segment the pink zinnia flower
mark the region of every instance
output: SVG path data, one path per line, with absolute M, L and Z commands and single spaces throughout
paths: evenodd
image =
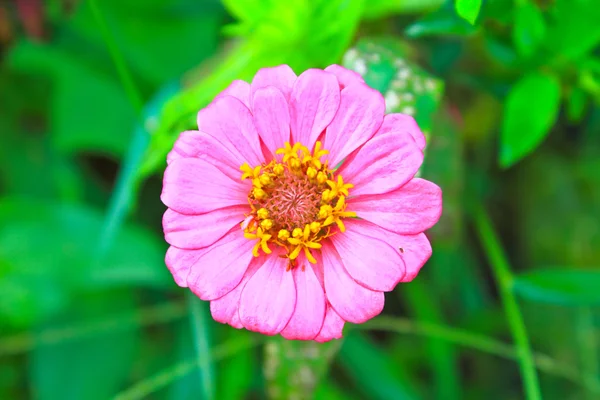
M 441 213 L 441 189 L 433 183 L 414 177 L 422 162 L 425 139 L 412 117 L 400 114 L 384 115 L 385 103 L 379 92 L 368 87 L 358 74 L 336 65 L 321 70 L 311 69 L 297 77 L 289 66 L 283 65 L 258 71 L 251 84 L 236 80 L 198 115 L 198 131 L 183 131 L 168 156 L 161 199 L 168 207 L 163 220 L 166 241 L 171 245 L 166 256 L 166 263 L 178 285 L 189 288 L 201 299 L 209 302 L 214 320 L 236 327 L 292 339 L 325 341 L 340 337 L 345 322 L 362 323 L 379 314 L 384 306 L 384 292 L 391 291 L 398 283 L 412 280 L 431 254 L 430 243 L 423 232 L 437 222 Z

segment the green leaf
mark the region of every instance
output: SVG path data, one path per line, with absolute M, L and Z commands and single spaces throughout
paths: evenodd
M 99 3 L 107 19 L 110 31 L 118 42 L 119 49 L 123 54 L 128 64 L 136 73 L 138 80 L 148 81 L 155 87 L 168 80 L 175 79 L 213 53 L 217 49 L 220 25 L 225 13 L 218 1 L 175 0 L 171 1 L 157 0 L 104 0 Z M 105 49 L 104 41 L 87 1 L 81 2 L 72 16 L 62 23 L 74 31 L 81 37 L 101 49 Z
M 130 329 L 105 332 L 94 336 L 35 348 L 31 354 L 30 365 L 30 383 L 37 399 L 44 400 L 58 399 L 71 400 L 104 400 L 112 397 L 127 380 L 136 358 L 136 340 L 139 333 L 137 327 L 130 327 Z M 111 314 L 133 309 L 133 295 L 127 292 L 104 292 L 91 296 L 80 296 L 74 304 L 59 318 L 54 319 L 53 323 L 45 325 L 44 329 L 92 318 L 101 318 Z
M 595 0 L 557 0 L 554 6 L 550 11 L 552 22 L 548 27 L 544 42 L 546 49 L 561 60 L 574 60 L 579 58 L 594 49 L 600 42 L 600 29 L 598 29 L 598 21 L 600 21 L 600 8 Z
M 520 80 L 513 86 L 507 97 L 501 129 L 501 140 L 499 161 L 501 166 L 506 168 L 511 166 L 533 151 L 543 140 L 549 132 L 557 117 L 560 104 L 560 82 L 553 76 L 537 72 L 533 72 Z
M 90 65 L 77 54 L 65 52 L 57 47 L 47 46 L 21 41 L 13 47 L 9 56 L 9 62 L 13 68 L 30 73 L 39 73 L 51 77 L 54 82 L 53 100 L 50 104 L 50 121 L 53 146 L 63 152 L 74 152 L 84 150 L 89 150 L 107 153 L 117 157 L 123 154 L 129 142 L 136 114 L 119 83 L 113 78 L 102 73 L 97 67 Z
M 465 36 L 470 35 L 476 32 L 476 28 L 457 15 L 454 9 L 443 8 L 426 15 L 425 17 L 410 25 L 405 29 L 405 34 L 412 38 L 418 38 L 432 36 Z
M 544 270 L 536 270 L 519 275 L 514 279 L 513 289 L 522 297 L 537 301 L 568 305 L 600 305 L 600 271 L 596 270 L 547 269 Z
M 365 7 L 363 18 L 368 19 L 377 19 L 384 18 L 391 15 L 398 14 L 413 14 L 429 12 L 443 5 L 444 0 L 375 0 L 373 1 L 369 1 L 368 7 Z
M 482 0 L 455 0 L 456 13 L 471 24 L 474 25 L 480 10 L 482 2 Z
M 546 30 L 545 22 L 542 14 L 538 7 L 533 2 L 524 2 L 516 6 L 515 13 L 513 31 L 513 41 L 521 56 L 528 57 L 533 54 L 543 40 Z
M 432 123 L 432 117 L 440 105 L 444 87 L 443 82 L 432 76 L 408 60 L 407 53 L 399 43 L 394 40 L 365 38 L 359 41 L 356 46 L 347 51 L 343 59 L 344 66 L 357 72 L 363 76 L 367 84 L 381 92 L 386 100 L 386 113 L 402 113 L 414 116 L 421 129 L 425 132 L 430 130 Z
M 115 244 L 99 264 L 93 258 L 95 246 L 100 230 L 102 218 L 100 213 L 87 207 L 15 198 L 0 200 L 0 283 L 0 290 L 3 294 L 3 300 L 0 304 L 0 319 L 17 325 L 25 325 L 60 310 L 77 292 L 116 287 L 135 286 L 168 287 L 172 282 L 163 261 L 165 245 L 150 233 L 135 226 L 126 226 L 116 237 Z
M 573 87 L 570 92 L 567 103 L 567 116 L 570 122 L 575 123 L 579 123 L 584 116 L 587 109 L 588 103 L 588 98 L 587 94 L 584 90 L 579 87 Z
M 192 82 L 190 86 L 173 97 L 165 106 L 158 120 L 159 124 L 151 139 L 150 147 L 141 168 L 140 175 L 146 175 L 164 167 L 166 156 L 179 133 L 194 126 L 197 112 L 211 102 L 215 96 L 235 79 L 250 81 L 258 69 L 279 64 L 288 64 L 298 74 L 309 68 L 322 68 L 339 61 L 355 35 L 363 8 L 363 0 L 315 0 L 310 2 L 304 1 L 283 2 L 275 1 L 265 1 L 268 5 L 260 5 L 264 12 L 258 22 L 242 21 L 228 32 L 243 37 L 232 50 L 215 58 L 211 63 L 199 70 L 198 75 L 203 78 Z M 252 12 L 242 18 L 253 19 Z

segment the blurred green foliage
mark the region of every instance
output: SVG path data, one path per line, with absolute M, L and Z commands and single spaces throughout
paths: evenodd
M 531 377 L 522 384 L 520 366 L 528 352 L 515 334 L 515 317 L 505 313 L 506 297 L 512 298 L 523 317 L 525 341 L 533 346 L 532 362 L 539 374 L 539 389 L 545 399 L 595 399 L 600 397 L 599 327 L 600 277 L 600 10 L 596 0 L 287 0 L 70 0 L 28 1 L 0 2 L 0 398 L 73 399 L 192 399 L 318 398 L 327 399 L 503 399 L 534 398 Z M 385 315 L 359 328 L 348 326 L 345 339 L 324 346 L 262 337 L 212 322 L 205 304 L 187 296 L 172 281 L 162 259 L 167 246 L 161 236 L 162 205 L 159 200 L 165 156 L 180 131 L 194 127 L 196 113 L 233 79 L 250 79 L 259 68 L 286 63 L 296 71 L 338 63 L 358 72 L 385 97 L 388 111 L 413 114 L 429 139 L 421 175 L 444 188 L 444 216 L 429 233 L 435 252 L 417 279 L 386 295 Z M 497 229 L 487 236 L 479 223 L 468 222 L 483 203 Z M 510 262 L 508 276 L 496 280 L 504 252 Z

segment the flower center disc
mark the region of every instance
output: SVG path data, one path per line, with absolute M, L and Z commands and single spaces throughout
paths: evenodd
M 295 143 L 293 147 L 287 143 L 275 153 L 284 155 L 281 163 L 276 160 L 253 168 L 247 164 L 241 165 L 242 179 L 252 179 L 253 187 L 248 196 L 248 201 L 252 211 L 242 224 L 246 238 L 257 241 L 252 253 L 258 257 L 260 248 L 267 254 L 271 253 L 270 243 L 284 247 L 286 257 L 290 260 L 289 268 L 294 267 L 294 261 L 303 249 L 309 262 L 316 263 L 310 249 L 321 249 L 320 241 L 345 229 L 342 219 L 348 217 L 355 217 L 356 213 L 345 211 L 346 207 L 345 199 L 352 184 L 345 184 L 340 174 L 334 180 L 334 171 L 328 168 L 328 162 L 321 162 L 321 157 L 329 152 L 321 148 L 321 143 L 317 142 L 312 153 L 300 143 Z

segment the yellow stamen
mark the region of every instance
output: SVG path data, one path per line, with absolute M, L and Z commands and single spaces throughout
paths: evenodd
M 260 224 L 262 228 L 266 231 L 267 231 L 272 228 L 273 224 L 273 221 L 269 219 L 264 219 Z
M 258 240 L 254 247 L 252 252 L 255 257 L 259 256 L 258 250 L 261 249 L 267 254 L 271 254 L 272 252 L 268 246 L 268 240 L 273 236 L 264 232 L 260 226 L 255 234 L 249 232 L 245 232 L 244 235 L 245 238 L 253 240 Z
M 261 176 L 260 174 L 259 180 L 262 185 L 265 186 L 269 185 L 271 183 L 271 179 L 269 175 L 267 174 L 262 174 Z
M 253 190 L 253 194 L 255 198 L 261 200 L 261 199 L 265 199 L 267 197 L 267 193 L 263 190 L 260 188 L 254 188 Z
M 285 230 L 286 229 L 281 229 L 278 233 L 278 238 L 283 241 L 286 241 L 290 236 L 290 235 L 289 231 Z

